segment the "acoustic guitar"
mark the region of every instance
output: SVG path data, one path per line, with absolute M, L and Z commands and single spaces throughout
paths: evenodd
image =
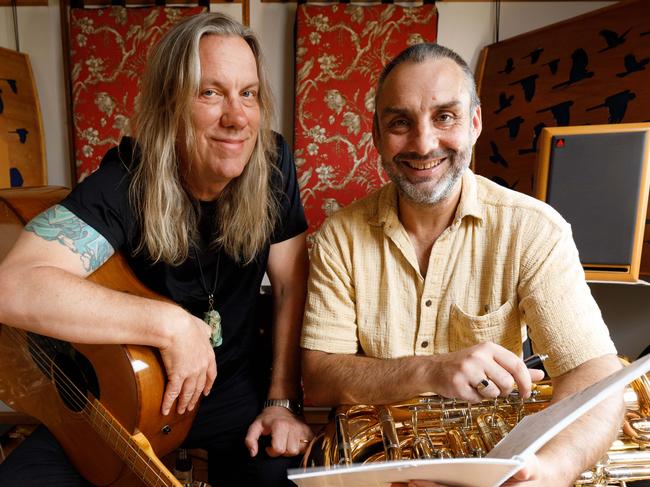
M 151 347 L 137 346 L 72 344 L 0 324 L 0 399 L 16 410 L 29 414 L 44 423 L 61 444 L 74 465 L 87 480 L 98 486 L 182 486 L 158 459 L 179 446 L 189 431 L 196 410 L 179 415 L 173 410 L 166 418 L 160 412 L 166 377 L 159 353 Z M 40 212 L 58 202 L 67 194 L 68 189 L 53 187 L 0 190 L 0 258 L 4 257 L 28 221 Z M 164 299 L 149 290 L 135 277 L 122 256 L 117 252 L 88 279 L 113 289 L 151 298 Z M 88 323 L 89 327 L 103 325 L 99 323 Z

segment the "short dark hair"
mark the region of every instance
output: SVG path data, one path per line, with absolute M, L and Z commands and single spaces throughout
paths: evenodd
M 405 62 L 421 63 L 428 60 L 442 59 L 446 58 L 452 60 L 460 67 L 464 74 L 468 92 L 470 96 L 470 110 L 472 111 L 481 104 L 478 95 L 474 75 L 471 69 L 461 56 L 454 51 L 444 46 L 434 43 L 420 43 L 411 46 L 402 51 L 385 66 L 379 78 L 375 98 L 375 111 L 379 96 L 386 78 L 396 67 Z

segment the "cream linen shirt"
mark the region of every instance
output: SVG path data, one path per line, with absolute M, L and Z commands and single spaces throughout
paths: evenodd
M 302 348 L 342 354 L 359 354 L 380 358 L 447 353 L 488 341 L 497 342 L 520 356 L 527 326 L 536 352 L 550 355 L 545 365 L 550 376 L 557 376 L 592 358 L 616 352 L 605 323 L 585 281 L 569 224 L 554 210 L 544 203 L 475 175 L 468 168 L 463 175 L 460 201 L 452 223 L 433 244 L 425 279 L 420 272 L 414 248 L 397 215 L 397 189 L 392 183 L 332 215 L 316 235 L 312 249 L 308 293 L 302 337 Z

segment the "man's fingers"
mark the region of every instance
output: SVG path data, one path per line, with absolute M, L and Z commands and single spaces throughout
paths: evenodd
M 257 455 L 258 449 L 258 442 L 261 435 L 263 431 L 263 427 L 260 421 L 256 421 L 251 424 L 248 430 L 247 434 L 245 438 L 245 444 L 249 451 L 252 458 Z
M 520 396 L 526 398 L 530 396 L 532 386 L 531 375 L 522 360 L 510 351 L 503 349 L 503 353 L 495 354 L 494 360 L 501 366 L 504 373 L 510 375 L 510 386 L 509 390 L 507 384 L 502 384 L 504 387 L 503 391 L 508 390 L 508 394 L 511 391 L 514 385 L 512 381 L 516 383 Z
M 288 433 L 286 425 L 282 424 L 278 427 L 275 427 L 272 433 L 271 440 L 271 445 L 266 448 L 267 454 L 271 457 L 275 457 L 283 455 L 287 450 Z
M 194 377 L 189 377 L 185 379 L 181 392 L 179 396 L 179 400 L 177 406 L 177 410 L 179 414 L 184 414 L 189 404 L 193 397 L 196 390 L 197 379 Z
M 163 415 L 168 415 L 173 403 L 179 395 L 181 390 L 182 383 L 180 377 L 175 375 L 172 375 L 166 387 L 165 392 L 163 397 L 163 401 L 161 410 Z
M 191 411 L 193 410 L 200 398 L 205 387 L 206 375 L 202 374 L 198 380 L 197 380 L 195 389 L 191 399 L 188 405 L 188 410 Z
M 212 387 L 217 376 L 217 371 L 216 360 L 213 360 L 210 366 L 207 371 L 206 376 L 206 382 L 202 393 L 206 396 L 208 395 Z
M 545 376 L 545 374 L 543 370 L 537 369 L 528 369 L 529 373 L 530 373 L 531 379 L 533 382 L 537 382 L 543 380 Z

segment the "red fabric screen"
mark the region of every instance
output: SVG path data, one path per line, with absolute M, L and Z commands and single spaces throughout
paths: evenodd
M 129 119 L 138 90 L 138 82 L 143 71 L 149 49 L 171 26 L 183 18 L 204 11 L 204 7 L 178 8 L 155 7 L 139 8 L 109 7 L 97 9 L 71 9 L 70 30 L 70 56 L 76 173 L 77 182 L 96 169 L 104 153 L 112 146 L 118 143 L 121 135 L 128 130 Z
M 437 33 L 437 12 L 434 4 L 408 8 L 391 4 L 370 6 L 338 5 L 317 6 L 303 4 L 298 6 L 296 36 L 296 91 L 294 131 L 295 156 L 302 196 L 311 231 L 318 228 L 327 215 L 381 186 L 386 180 L 377 154 L 373 147 L 371 134 L 375 87 L 382 67 L 393 57 L 409 45 L 425 41 L 435 42 Z

